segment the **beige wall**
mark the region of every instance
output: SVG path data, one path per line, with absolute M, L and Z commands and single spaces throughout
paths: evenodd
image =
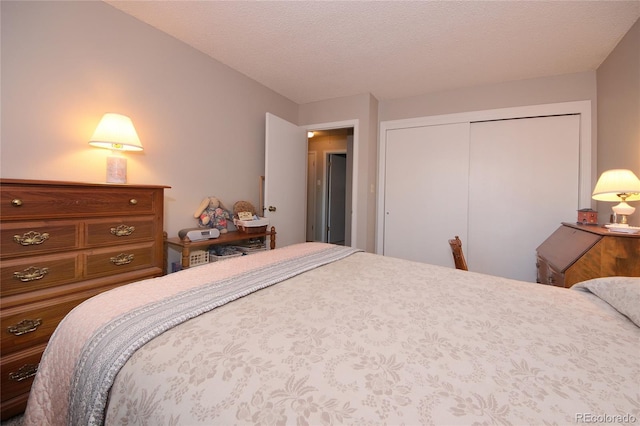
M 1 1 L 1 10 L 1 154 L 0 173 L 2 177 L 97 182 L 105 182 L 105 157 L 110 151 L 91 147 L 87 143 L 104 112 L 117 112 L 131 116 L 145 149 L 143 153 L 127 154 L 129 183 L 170 185 L 172 189 L 166 190 L 165 229 L 174 236 L 179 229 L 198 225 L 192 215 L 204 196 L 215 195 L 230 207 L 234 201 L 247 200 L 258 206 L 259 176 L 264 173 L 264 124 L 267 111 L 293 122 L 297 121 L 298 105 L 198 51 L 102 2 L 23 2 Z
M 380 102 L 380 109 L 379 118 L 383 121 L 473 111 L 478 111 L 520 106 L 545 104 L 587 100 L 593 100 L 595 115 L 596 85 L 595 71 L 508 82 L 434 93 L 413 97 Z
M 359 133 L 357 167 L 357 246 L 373 252 L 375 244 L 375 222 L 378 126 L 380 121 L 468 111 L 591 99 L 594 117 L 598 98 L 603 97 L 601 119 L 605 128 L 599 134 L 599 171 L 624 165 L 633 155 L 633 139 L 621 148 L 617 131 L 636 136 L 635 171 L 639 171 L 638 161 L 638 23 L 597 72 L 598 86 L 596 94 L 596 71 L 497 84 L 380 102 L 369 94 L 298 105 L 192 48 L 102 2 L 1 2 L 1 88 L 0 177 L 104 182 L 106 150 L 89 147 L 87 142 L 104 111 L 128 114 L 133 120 L 146 151 L 129 155 L 129 182 L 171 185 L 167 193 L 165 228 L 171 235 L 184 227 L 196 225 L 191 216 L 203 196 L 216 195 L 228 204 L 241 199 L 258 204 L 258 176 L 264 173 L 264 114 L 270 112 L 300 125 L 357 120 Z M 620 115 L 614 110 L 623 105 L 624 126 L 617 125 Z M 593 119 L 593 138 L 596 142 L 596 123 Z
M 640 21 L 639 19 L 597 70 L 598 119 L 598 175 L 609 169 L 623 168 L 632 170 L 640 178 Z M 599 218 L 608 218 L 614 203 L 598 202 Z M 638 209 L 634 215 L 630 217 L 629 222 L 635 226 L 640 226 L 640 202 L 634 202 L 630 204 Z

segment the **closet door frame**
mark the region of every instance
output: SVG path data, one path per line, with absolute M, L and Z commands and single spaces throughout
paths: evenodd
M 538 117 L 571 114 L 580 114 L 580 147 L 579 170 L 579 208 L 594 208 L 595 204 L 591 198 L 592 190 L 596 174 L 595 145 L 592 141 L 592 109 L 590 100 L 525 106 L 458 113 L 421 117 L 417 118 L 383 121 L 380 124 L 378 150 L 378 174 L 376 210 L 376 236 L 375 253 L 383 254 L 384 242 L 384 229 L 386 158 L 387 131 L 398 129 L 457 123 L 469 123 L 494 120 Z

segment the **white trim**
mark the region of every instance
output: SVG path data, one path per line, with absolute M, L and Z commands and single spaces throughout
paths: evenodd
M 327 130 L 345 128 L 353 128 L 354 130 L 353 138 L 352 181 L 352 195 L 351 206 L 352 210 L 351 219 L 351 246 L 364 249 L 367 247 L 358 247 L 358 243 L 357 232 L 358 228 L 357 224 L 358 212 L 358 192 L 359 155 L 359 119 L 352 119 L 354 120 L 349 120 L 316 124 L 311 124 L 300 126 L 308 131 L 315 130 Z
M 375 252 L 379 254 L 383 253 L 384 199 L 387 131 L 397 129 L 468 122 L 475 122 L 495 120 L 573 114 L 580 114 L 579 202 L 579 208 L 590 207 L 594 206 L 591 196 L 596 163 L 592 159 L 593 155 L 592 130 L 592 113 L 590 100 L 580 101 L 535 105 L 456 113 L 414 118 L 384 121 L 380 122 L 378 150 L 378 173 L 376 211 L 376 237 Z

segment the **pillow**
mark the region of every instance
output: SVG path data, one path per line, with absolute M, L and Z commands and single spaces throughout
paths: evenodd
M 570 288 L 583 291 L 589 291 L 608 303 L 619 312 L 626 316 L 633 322 L 640 327 L 640 278 L 628 277 L 604 277 L 581 282 Z

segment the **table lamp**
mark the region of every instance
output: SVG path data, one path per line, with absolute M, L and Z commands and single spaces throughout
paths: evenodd
M 615 214 L 621 217 L 620 224 L 628 224 L 627 217 L 635 212 L 635 208 L 626 203 L 629 201 L 635 201 L 640 200 L 640 181 L 636 175 L 630 170 L 622 169 L 614 169 L 603 172 L 599 179 L 592 194 L 592 198 L 599 201 L 615 202 L 619 201 L 621 202 L 612 208 Z
M 126 183 L 127 163 L 127 159 L 117 154 L 123 151 L 142 151 L 143 148 L 136 131 L 130 118 L 120 114 L 110 113 L 106 113 L 102 118 L 88 144 L 93 146 L 112 150 L 113 155 L 107 157 L 107 183 Z

